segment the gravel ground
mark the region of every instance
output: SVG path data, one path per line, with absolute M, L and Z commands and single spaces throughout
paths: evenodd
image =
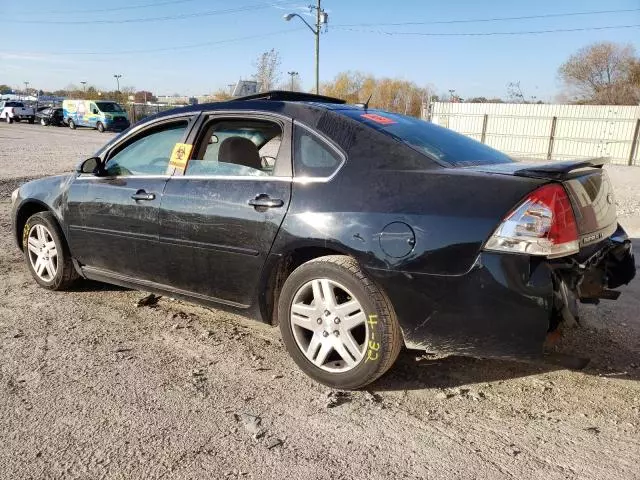
M 640 479 L 640 317 L 640 281 L 623 288 L 620 300 L 582 309 L 582 328 L 569 332 L 555 348 L 557 353 L 591 357 L 591 363 L 580 372 L 545 364 L 530 364 L 451 357 L 437 358 L 405 351 L 396 366 L 367 392 L 344 393 L 327 390 L 302 374 L 284 352 L 277 330 L 225 312 L 162 298 L 155 307 L 135 307 L 143 293 L 87 282 L 72 292 L 54 293 L 36 287 L 10 237 L 8 194 L 24 178 L 70 170 L 78 159 L 88 156 L 109 137 L 91 131 L 0 124 L 0 443 L 0 478 L 131 479 L 252 478 L 257 479 L 448 478 Z M 640 238 L 640 168 L 610 168 L 624 224 Z

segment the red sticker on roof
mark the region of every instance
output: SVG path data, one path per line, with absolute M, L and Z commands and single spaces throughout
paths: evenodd
M 365 118 L 380 124 L 385 125 L 389 125 L 397 123 L 393 120 L 389 118 L 377 114 L 373 114 L 367 113 L 365 114 L 361 114 L 361 117 Z

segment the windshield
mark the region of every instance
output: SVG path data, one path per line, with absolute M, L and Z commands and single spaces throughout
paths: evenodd
M 345 110 L 341 112 L 358 121 L 387 134 L 409 145 L 420 152 L 439 162 L 444 162 L 455 167 L 462 167 L 514 162 L 511 158 L 504 154 L 477 141 L 448 129 L 416 118 L 382 111 Z
M 101 112 L 123 112 L 123 109 L 117 103 L 113 102 L 96 102 L 96 104 L 98 108 Z

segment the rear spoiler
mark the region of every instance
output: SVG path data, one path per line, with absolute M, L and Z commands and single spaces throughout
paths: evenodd
M 529 177 L 550 178 L 559 179 L 564 177 L 573 171 L 585 168 L 601 168 L 608 163 L 608 158 L 602 157 L 576 161 L 567 161 L 552 163 L 548 163 L 532 166 L 515 171 L 514 175 L 518 176 Z

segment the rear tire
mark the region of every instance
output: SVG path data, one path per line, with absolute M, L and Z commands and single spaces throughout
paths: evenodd
M 13 123 L 13 119 L 9 116 L 7 114 L 6 120 L 8 124 L 12 124 Z
M 70 129 L 74 130 L 76 129 L 76 125 L 73 119 L 69 119 L 68 124 Z
M 105 127 L 104 126 L 101 122 L 97 122 L 96 127 L 98 131 L 98 132 L 103 133 L 105 131 Z
M 333 255 L 313 259 L 294 270 L 285 282 L 278 302 L 278 318 L 283 341 L 288 352 L 299 367 L 309 376 L 319 382 L 334 388 L 350 390 L 364 387 L 383 375 L 395 362 L 403 344 L 400 329 L 392 307 L 386 295 L 365 274 L 354 259 L 347 256 Z
M 29 118 L 29 124 L 33 124 L 35 123 L 35 119 L 31 118 L 30 120 Z
M 60 228 L 53 214 L 49 212 L 39 212 L 30 217 L 23 228 L 22 243 L 26 264 L 35 281 L 42 287 L 51 290 L 66 290 L 80 277 L 74 267 L 68 247 Z

